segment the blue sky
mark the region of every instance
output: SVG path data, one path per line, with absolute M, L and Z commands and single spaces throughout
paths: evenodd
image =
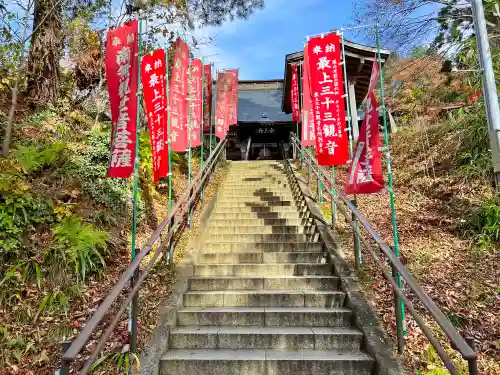
M 240 68 L 240 79 L 275 79 L 283 77 L 285 55 L 302 49 L 307 35 L 317 34 L 347 25 L 353 22 L 352 0 L 265 0 L 265 8 L 256 12 L 247 20 L 243 20 L 227 23 L 218 28 L 211 28 L 200 30 L 195 34 L 199 36 L 212 36 L 215 40 L 215 45 L 201 47 L 200 55 L 218 54 L 218 56 L 211 56 L 207 60 L 215 63 L 217 69 L 230 68 Z M 352 35 L 346 34 L 346 38 L 352 39 Z

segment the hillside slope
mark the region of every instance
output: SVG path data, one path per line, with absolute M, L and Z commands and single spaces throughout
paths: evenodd
M 428 128 L 406 127 L 391 136 L 391 153 L 393 161 L 394 186 L 402 259 L 410 271 L 456 327 L 462 332 L 473 336 L 478 346 L 480 371 L 485 375 L 500 373 L 500 337 L 498 312 L 500 308 L 500 286 L 499 251 L 500 207 L 494 202 L 494 189 L 491 176 L 485 119 L 479 114 L 483 109 L 479 104 L 467 112 L 462 110 Z M 431 375 L 444 374 L 440 360 L 415 322 L 407 315 L 408 335 L 406 343 L 405 361 L 408 369 L 415 373 Z M 395 325 L 393 310 L 392 292 L 370 258 L 365 252 L 361 278 L 366 292 L 387 329 L 394 337 Z M 388 192 L 358 196 L 358 207 L 388 243 L 392 243 L 392 228 Z M 338 219 L 339 233 L 347 253 L 354 263 L 352 233 L 343 219 Z M 337 172 L 336 181 L 339 186 L 345 185 L 346 169 Z M 435 323 L 427 315 L 426 320 L 442 339 L 443 337 Z M 328 202 L 322 209 L 329 214 Z
M 106 174 L 109 150 L 110 121 L 94 123 L 95 116 L 61 103 L 58 107 L 31 112 L 27 108 L 15 126 L 12 152 L 8 158 L 0 158 L 0 315 L 0 374 L 53 374 L 59 363 L 61 342 L 77 334 L 130 262 L 130 235 L 132 204 L 132 179 L 106 179 Z M 164 182 L 153 186 L 151 170 L 151 149 L 148 132 L 140 135 L 140 172 L 138 245 L 144 242 L 167 213 L 168 189 Z M 169 267 L 164 268 L 157 274 L 153 273 L 144 289 L 143 296 L 152 293 L 157 297 L 168 294 L 173 274 Z M 173 195 L 175 200 L 187 188 L 187 165 L 184 155 L 173 154 Z M 147 336 L 156 318 L 155 307 L 143 303 L 141 341 Z M 120 350 L 128 342 L 125 321 L 114 335 L 111 350 Z M 200 169 L 200 158 L 195 157 L 192 162 L 194 174 Z M 6 113 L 1 113 L 0 122 L 5 121 Z M 207 188 L 206 197 L 211 195 L 211 188 Z

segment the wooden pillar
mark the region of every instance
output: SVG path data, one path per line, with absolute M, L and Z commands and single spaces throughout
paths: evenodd
M 355 141 L 359 138 L 358 115 L 356 100 L 355 91 L 355 86 L 356 82 L 354 81 L 348 81 L 349 98 L 349 102 L 351 115 L 351 121 L 352 133 L 354 141 Z

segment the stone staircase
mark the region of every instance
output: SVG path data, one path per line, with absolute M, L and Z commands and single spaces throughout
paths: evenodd
M 363 334 L 353 326 L 352 312 L 346 306 L 345 294 L 339 290 L 339 279 L 332 275 L 332 265 L 328 263 L 318 232 L 303 201 L 287 177 L 282 163 L 275 161 L 257 161 L 253 162 L 234 162 L 219 193 L 217 202 L 209 221 L 207 240 L 200 250 L 188 290 L 183 296 L 183 306 L 176 313 L 176 327 L 170 331 L 168 348 L 160 362 L 160 375 L 230 375 L 264 374 L 268 375 L 323 374 L 364 375 L 373 374 L 375 360 L 362 350 Z

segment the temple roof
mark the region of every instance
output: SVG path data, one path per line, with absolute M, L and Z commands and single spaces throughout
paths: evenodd
M 238 84 L 238 123 L 253 122 L 263 123 L 288 122 L 292 122 L 291 115 L 283 112 L 281 106 L 282 102 L 283 82 L 282 78 L 273 80 L 240 80 Z M 215 88 L 216 84 L 214 82 L 214 101 L 215 99 Z
M 364 45 L 345 40 L 344 43 L 347 66 L 347 76 L 350 81 L 355 81 L 355 89 L 356 101 L 359 106 L 367 94 L 371 73 L 373 61 L 377 52 L 377 48 Z M 286 113 L 291 113 L 290 87 L 291 83 L 291 64 L 303 63 L 303 51 L 287 54 L 285 60 L 284 83 L 282 97 L 282 110 Z M 381 54 L 382 64 L 384 64 L 390 54 L 390 50 L 381 50 Z

